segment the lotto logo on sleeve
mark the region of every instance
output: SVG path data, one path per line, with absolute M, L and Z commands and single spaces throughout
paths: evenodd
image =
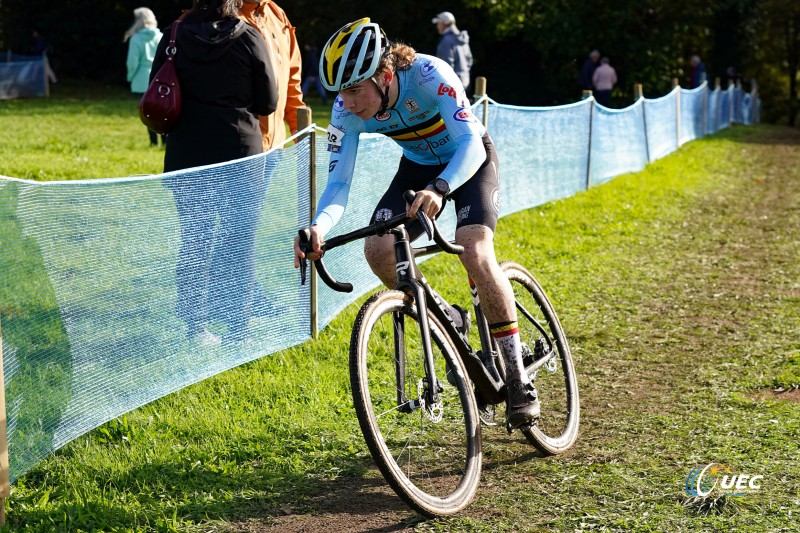
M 441 82 L 438 89 L 438 95 L 448 95 L 453 98 L 457 98 L 457 92 L 454 88 L 447 85 Z

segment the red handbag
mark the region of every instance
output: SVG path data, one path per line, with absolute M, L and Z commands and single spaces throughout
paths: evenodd
M 177 29 L 186 12 L 174 22 L 172 27 L 170 41 L 166 49 L 166 60 L 156 74 L 139 103 L 139 115 L 142 122 L 151 130 L 160 134 L 167 134 L 171 132 L 181 113 L 181 92 L 174 59 L 177 50 L 175 45 Z

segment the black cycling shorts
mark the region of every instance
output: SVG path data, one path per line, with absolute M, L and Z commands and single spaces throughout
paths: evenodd
M 457 228 L 468 225 L 478 224 L 486 226 L 494 232 L 497 224 L 499 207 L 499 191 L 498 160 L 491 138 L 486 134 L 482 139 L 486 153 L 486 159 L 473 176 L 449 195 L 449 200 L 453 201 L 457 215 Z M 406 211 L 406 203 L 402 196 L 403 192 L 410 189 L 416 191 L 422 190 L 444 171 L 447 165 L 422 165 L 411 161 L 403 155 L 398 170 L 388 188 L 378 203 L 372 215 L 370 223 L 379 220 L 385 220 Z M 423 234 L 423 228 L 417 220 L 406 225 L 411 241 Z M 443 212 L 448 199 L 442 205 Z

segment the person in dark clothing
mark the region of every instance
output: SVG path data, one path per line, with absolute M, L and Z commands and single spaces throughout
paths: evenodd
M 224 162 L 262 153 L 263 145 L 258 118 L 276 111 L 278 97 L 277 83 L 266 42 L 257 30 L 237 17 L 239 0 L 194 0 L 193 7 L 185 16 L 177 30 L 175 63 L 182 93 L 182 112 L 173 130 L 168 136 L 164 164 L 165 172 Z M 219 319 L 227 325 L 226 340 L 239 341 L 246 338 L 255 267 L 252 244 L 265 193 L 264 161 L 245 172 L 227 173 L 212 169 L 165 179 L 174 195 L 181 229 L 181 242 L 177 264 L 177 315 L 187 322 L 187 336 L 203 344 L 217 344 L 221 339 L 205 327 L 210 319 Z M 165 37 L 159 44 L 150 77 L 151 81 L 163 63 L 169 38 Z M 164 33 L 172 34 L 169 26 Z
M 470 73 L 473 63 L 473 58 L 469 42 L 469 36 L 466 30 L 458 30 L 454 15 L 449 12 L 441 12 L 432 19 L 432 23 L 436 25 L 438 32 L 441 36 L 436 51 L 436 56 L 448 63 L 456 73 L 464 86 L 468 95 L 471 88 L 470 81 Z
M 582 90 L 593 90 L 593 78 L 594 72 L 599 63 L 600 57 L 600 52 L 597 50 L 592 50 L 583 65 L 579 77 L 579 85 Z
M 698 55 L 693 55 L 690 59 L 690 88 L 693 89 L 699 87 L 703 82 L 707 81 L 707 74 L 706 67 Z
M 322 101 L 323 106 L 327 106 L 328 94 L 324 87 L 318 74 L 319 54 L 318 48 L 312 44 L 306 43 L 304 46 L 304 55 L 302 65 L 303 70 L 302 93 L 306 97 L 309 93 L 313 84 Z

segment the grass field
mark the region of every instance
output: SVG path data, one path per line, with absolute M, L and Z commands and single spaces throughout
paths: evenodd
M 7 503 L 9 531 L 396 531 L 406 529 L 432 531 L 795 531 L 800 505 L 800 393 L 800 208 L 800 134 L 795 130 L 768 126 L 738 127 L 690 144 L 637 174 L 623 176 L 577 196 L 504 218 L 498 227 L 497 256 L 526 264 L 547 289 L 570 339 L 580 380 L 583 417 L 579 442 L 564 457 L 540 458 L 521 438 L 490 427 L 484 431 L 484 472 L 476 501 L 458 518 L 425 521 L 412 514 L 390 491 L 372 465 L 353 412 L 347 370 L 347 344 L 356 306 L 351 306 L 314 341 L 229 371 L 122 416 L 65 446 L 18 480 Z M 0 147 L 0 174 L 39 179 L 69 179 L 159 172 L 162 153 L 151 149 L 125 92 L 102 90 L 83 99 L 57 95 L 50 101 L 0 102 L 0 129 L 12 132 L 11 142 Z M 761 487 L 742 496 L 691 500 L 683 490 L 691 469 L 713 462 L 725 464 L 736 474 L 764 475 Z M 453 258 L 437 257 L 423 267 L 429 280 L 445 297 L 466 300 L 460 267 Z

